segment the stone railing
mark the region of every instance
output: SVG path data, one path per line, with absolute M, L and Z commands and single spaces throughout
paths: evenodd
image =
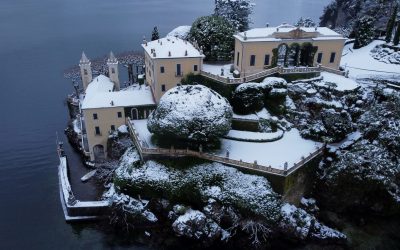
M 213 80 L 226 84 L 238 84 L 243 83 L 243 79 L 241 78 L 236 78 L 224 77 L 222 76 L 209 73 L 210 72 L 201 71 L 201 75 L 212 80 Z
M 321 156 L 326 148 L 327 144 L 324 144 L 323 146 L 319 148 L 308 156 L 304 158 L 304 157 L 298 162 L 294 164 L 291 168 L 287 169 L 287 175 L 289 175 L 309 162 L 317 157 Z
M 345 75 L 345 72 L 320 65 L 315 67 L 290 67 L 292 68 L 277 67 L 264 70 L 257 73 L 252 74 L 239 78 L 234 78 L 224 77 L 219 75 L 215 75 L 205 71 L 201 71 L 201 75 L 207 78 L 226 84 L 241 84 L 241 83 L 253 81 L 278 73 L 281 75 L 289 74 L 308 73 L 318 73 L 323 71 L 343 76 Z
M 272 75 L 279 72 L 279 68 L 277 67 L 269 69 L 265 70 L 264 70 L 255 74 L 252 74 L 245 77 L 243 77 L 243 82 L 247 82 L 257 80 L 261 78 L 266 77 L 270 75 Z
M 332 73 L 337 75 L 344 76 L 345 74 L 345 72 L 343 71 L 338 70 L 331 68 L 323 66 L 320 66 L 321 70 L 322 71 L 329 72 L 327 73 Z
M 322 146 L 305 158 L 303 157 L 300 161 L 289 168 L 287 163 L 284 164 L 284 169 L 278 169 L 271 166 L 266 166 L 258 164 L 257 161 L 250 163 L 239 160 L 230 159 L 229 156 L 225 157 L 203 152 L 186 149 L 176 149 L 172 146 L 170 149 L 162 148 L 149 148 L 146 142 L 141 140 L 140 139 L 137 133 L 132 120 L 129 120 L 128 125 L 130 134 L 133 141 L 138 150 L 142 160 L 143 160 L 143 156 L 149 156 L 153 155 L 173 157 L 181 157 L 188 156 L 195 157 L 236 167 L 248 170 L 256 171 L 262 173 L 277 175 L 285 177 L 289 175 L 305 165 L 310 161 L 315 158 L 321 155 L 324 151 L 326 145 Z
M 289 74 L 306 73 L 316 73 L 321 72 L 321 68 L 319 67 L 297 67 L 289 68 L 279 67 L 278 73 L 281 74 Z

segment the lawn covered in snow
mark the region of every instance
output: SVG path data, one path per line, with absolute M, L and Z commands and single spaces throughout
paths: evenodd
M 221 139 L 221 149 L 213 153 L 222 156 L 226 156 L 227 149 L 229 152 L 230 158 L 236 160 L 241 160 L 245 162 L 252 163 L 256 160 L 259 165 L 270 166 L 274 168 L 284 170 L 284 163 L 287 162 L 289 167 L 300 161 L 303 155 L 305 157 L 317 150 L 317 147 L 321 147 L 321 143 L 316 142 L 309 140 L 303 139 L 297 129 L 292 129 L 284 134 L 283 138 L 277 141 L 263 143 L 238 141 L 227 139 Z
M 339 75 L 326 72 L 321 72 L 321 76 L 323 77 L 323 81 L 320 82 L 326 85 L 327 84 L 332 83 L 336 84 L 335 89 L 339 91 L 351 91 L 356 89 L 360 87 L 353 79 L 344 77 Z M 317 84 L 317 83 L 319 82 L 314 83 Z
M 346 70 L 349 70 L 349 76 L 356 78 L 364 75 L 372 75 L 391 74 L 395 73 L 400 74 L 400 65 L 392 64 L 388 64 L 377 60 L 372 57 L 370 53 L 372 49 L 386 42 L 375 40 L 369 45 L 359 49 L 352 49 L 353 44 L 346 45 L 345 50 L 350 51 L 342 57 L 341 66 L 346 67 Z

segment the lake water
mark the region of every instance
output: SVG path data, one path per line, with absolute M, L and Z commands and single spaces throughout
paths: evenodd
M 143 35 L 149 37 L 153 27 L 157 25 L 162 36 L 178 25 L 190 25 L 197 16 L 211 14 L 214 0 L 66 0 L 0 0 L 0 79 L 1 85 L 0 98 L 0 249 L 73 249 L 77 248 L 94 249 L 131 247 L 137 249 L 142 248 L 137 245 L 125 245 L 112 235 L 97 229 L 95 224 L 72 226 L 64 222 L 58 191 L 57 166 L 58 162 L 55 150 L 55 134 L 57 130 L 62 137 L 68 118 L 67 109 L 64 103 L 65 96 L 73 91 L 71 83 L 63 78 L 63 70 L 78 63 L 83 49 L 90 58 L 101 56 L 112 50 L 117 53 L 129 50 L 139 50 Z M 283 1 L 257 0 L 255 12 L 253 16 L 254 26 L 264 26 L 267 22 L 274 26 L 284 21 L 293 22 L 301 16 L 309 16 L 315 20 L 321 15 L 323 8 L 331 0 L 289 0 Z M 72 161 L 80 160 L 66 144 L 67 151 Z

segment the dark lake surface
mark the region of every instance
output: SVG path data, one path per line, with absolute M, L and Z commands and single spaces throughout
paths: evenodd
M 112 50 L 116 53 L 131 50 L 139 50 L 143 35 L 149 37 L 153 27 L 157 25 L 162 36 L 178 25 L 190 25 L 197 16 L 211 14 L 214 0 L 35 0 L 0 0 L 0 7 L 0 104 L 0 249 L 69 249 L 142 248 L 136 245 L 122 245 L 114 236 L 97 229 L 95 224 L 73 226 L 65 223 L 59 199 L 57 171 L 58 162 L 55 150 L 56 130 L 65 142 L 63 131 L 68 120 L 67 108 L 64 103 L 65 96 L 72 92 L 72 84 L 63 78 L 63 70 L 78 63 L 83 49 L 90 58 L 102 56 Z M 267 22 L 274 26 L 285 21 L 293 22 L 301 16 L 309 16 L 317 21 L 324 7 L 331 0 L 288 0 L 284 1 L 258 0 L 253 17 L 254 26 L 264 26 Z M 79 159 L 66 144 L 68 154 L 72 162 L 77 162 Z

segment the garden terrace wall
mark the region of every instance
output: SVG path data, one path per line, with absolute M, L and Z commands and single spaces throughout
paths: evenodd
M 239 130 L 247 131 L 258 132 L 259 130 L 259 122 L 256 120 L 247 120 L 234 118 L 233 120 L 232 118 L 232 129 Z

